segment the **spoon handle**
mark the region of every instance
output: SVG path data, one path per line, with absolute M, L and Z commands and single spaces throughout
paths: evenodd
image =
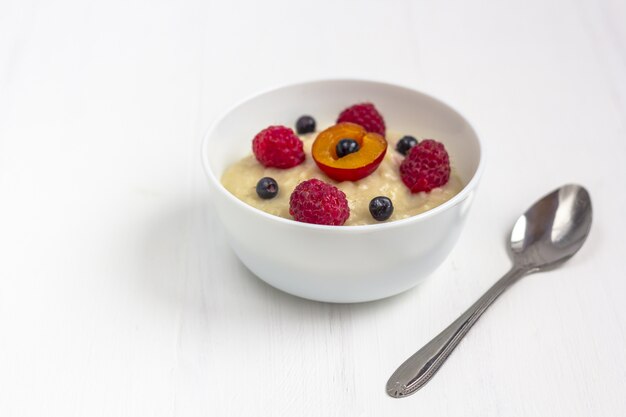
M 387 392 L 391 397 L 399 398 L 410 395 L 425 385 L 438 370 L 473 325 L 498 296 L 519 279 L 531 271 L 515 266 L 499 280 L 464 313 L 439 334 L 404 362 L 393 374 L 387 382 Z

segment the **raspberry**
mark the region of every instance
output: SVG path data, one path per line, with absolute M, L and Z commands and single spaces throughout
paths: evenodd
M 300 183 L 296 187 L 290 197 L 290 208 L 289 212 L 296 221 L 315 224 L 340 226 L 344 224 L 350 214 L 348 203 L 346 196 L 343 192 L 334 186 L 317 179 L 311 179 Z
M 402 180 L 407 187 L 414 193 L 422 191 L 430 191 L 434 188 L 442 186 L 448 182 L 450 174 L 450 166 L 448 154 L 443 144 L 431 139 L 427 139 L 422 141 L 411 149 L 406 157 L 400 166 L 400 172 Z
M 284 169 L 293 167 L 303 162 L 305 158 L 302 141 L 295 134 L 292 129 L 284 126 L 270 126 L 257 134 L 254 138 L 252 144 L 253 152 L 258 161 L 266 167 L 272 167 Z
M 352 106 L 342 111 L 337 119 L 337 123 L 346 122 L 351 122 L 363 126 L 367 131 L 385 135 L 385 123 L 383 118 L 372 103 L 360 103 Z

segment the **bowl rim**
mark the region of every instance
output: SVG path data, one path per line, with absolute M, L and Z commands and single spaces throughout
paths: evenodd
M 298 228 L 311 229 L 336 233 L 346 233 L 351 234 L 377 231 L 399 227 L 405 227 L 411 223 L 418 223 L 447 210 L 459 204 L 467 198 L 472 190 L 476 189 L 484 169 L 484 148 L 481 140 L 476 130 L 460 112 L 448 104 L 430 94 L 402 84 L 363 78 L 319 78 L 281 84 L 253 93 L 237 101 L 215 118 L 206 131 L 202 139 L 201 152 L 202 164 L 206 175 L 215 186 L 215 190 L 223 195 L 233 203 L 253 213 L 271 221 Z M 472 177 L 460 191 L 449 200 L 438 206 L 419 214 L 403 219 L 375 224 L 346 226 L 320 225 L 300 222 L 271 214 L 256 208 L 240 200 L 226 189 L 219 180 L 211 168 L 208 157 L 208 147 L 209 139 L 213 134 L 217 127 L 225 118 L 239 107 L 256 98 L 276 91 L 309 84 L 326 83 L 333 83 L 350 82 L 374 84 L 385 87 L 399 88 L 423 95 L 441 105 L 465 122 L 475 136 L 478 147 L 478 165 Z

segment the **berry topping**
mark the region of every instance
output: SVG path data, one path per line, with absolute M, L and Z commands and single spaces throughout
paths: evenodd
M 314 132 L 316 127 L 316 122 L 314 118 L 308 115 L 303 115 L 297 120 L 296 125 L 296 130 L 298 134 L 304 134 Z
M 293 217 L 297 221 L 308 223 L 324 225 L 343 225 L 348 218 L 350 214 L 348 203 L 346 196 L 343 192 L 334 186 L 317 179 L 311 179 L 300 183 L 296 187 L 290 197 L 290 207 L 289 212 Z
M 359 146 L 358 142 L 353 139 L 341 139 L 336 146 L 336 153 L 339 158 L 341 158 L 347 155 L 358 151 L 360 147 Z
M 413 136 L 405 135 L 407 136 L 403 136 L 397 143 L 396 146 L 396 150 L 403 155 L 407 155 L 411 148 L 418 144 L 418 141 Z
M 269 177 L 264 177 L 259 180 L 256 186 L 256 191 L 259 197 L 263 199 L 269 199 L 273 198 L 278 194 L 279 188 L 277 182 L 273 178 Z
M 431 139 L 426 139 L 421 142 L 410 150 L 407 156 L 400 165 L 400 172 L 402 180 L 407 187 L 414 193 L 424 191 L 428 192 L 434 188 L 442 186 L 448 182 L 450 174 L 450 166 L 448 154 L 443 144 Z
M 390 218 L 394 210 L 393 204 L 391 200 L 387 197 L 383 196 L 379 196 L 372 199 L 369 204 L 369 210 L 373 218 L 378 221 L 384 221 Z
M 259 162 L 266 167 L 271 167 L 284 169 L 293 167 L 303 162 L 305 158 L 302 141 L 296 136 L 292 129 L 282 126 L 271 126 L 259 132 L 254 138 L 252 145 L 254 155 Z
M 372 103 L 360 103 L 352 106 L 342 111 L 337 119 L 337 123 L 345 122 L 349 122 L 361 125 L 369 132 L 377 133 L 384 136 L 385 134 L 385 123 L 383 118 Z

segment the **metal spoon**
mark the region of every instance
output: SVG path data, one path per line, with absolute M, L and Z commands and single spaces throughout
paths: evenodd
M 565 185 L 540 199 L 519 218 L 513 228 L 510 240 L 510 251 L 513 263 L 512 268 L 463 314 L 438 335 L 403 363 L 393 374 L 387 382 L 386 391 L 392 397 L 401 398 L 412 394 L 425 385 L 438 370 L 473 325 L 500 294 L 525 275 L 557 267 L 570 258 L 581 248 L 588 235 L 592 220 L 592 208 L 589 193 L 580 185 Z

